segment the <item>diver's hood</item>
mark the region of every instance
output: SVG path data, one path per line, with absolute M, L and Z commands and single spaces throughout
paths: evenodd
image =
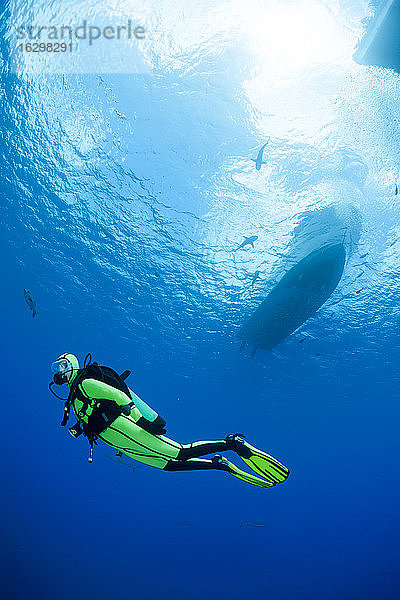
M 52 371 L 54 375 L 54 382 L 60 384 L 67 383 L 70 387 L 76 376 L 79 369 L 79 362 L 75 355 L 66 353 L 58 357 L 58 358 L 52 365 Z

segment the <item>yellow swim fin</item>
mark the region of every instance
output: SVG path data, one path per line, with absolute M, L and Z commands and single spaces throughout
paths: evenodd
M 272 456 L 254 447 L 244 440 L 242 434 L 235 434 L 227 436 L 226 440 L 230 442 L 232 446 L 231 449 L 235 450 L 242 460 L 256 473 L 274 484 L 282 483 L 287 479 L 290 473 L 289 469 Z
M 251 451 L 251 456 L 247 457 L 241 457 L 244 462 L 255 472 L 269 481 L 271 481 L 275 484 L 284 482 L 288 477 L 290 473 L 289 469 L 273 457 L 245 442 L 244 445 L 247 449 Z
M 250 474 L 240 469 L 226 458 L 219 455 L 216 455 L 214 458 L 222 468 L 232 475 L 245 482 L 250 484 L 255 485 L 262 487 L 273 487 L 275 484 Z

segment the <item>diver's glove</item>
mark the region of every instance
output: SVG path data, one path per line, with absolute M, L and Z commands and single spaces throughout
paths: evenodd
M 158 415 L 154 422 L 153 421 L 152 425 L 155 426 L 158 431 L 157 435 L 161 435 L 166 433 L 166 422 L 162 417 Z
M 144 416 L 140 417 L 136 424 L 145 430 L 154 435 L 162 435 L 166 433 L 166 422 L 163 418 L 158 415 L 154 421 L 150 421 L 143 417 Z

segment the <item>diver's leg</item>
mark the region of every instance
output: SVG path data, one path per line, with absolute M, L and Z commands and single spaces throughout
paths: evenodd
M 167 462 L 176 458 L 182 446 L 181 444 L 163 436 L 156 436 L 146 431 L 137 425 L 130 416 L 121 415 L 103 432 L 98 436 L 101 440 L 113 448 L 117 451 L 121 452 L 129 457 L 151 466 L 163 469 Z
M 273 484 L 279 483 L 285 481 L 289 475 L 289 470 L 284 465 L 268 454 L 252 446 L 246 442 L 242 434 L 229 434 L 224 440 L 214 441 L 202 441 L 182 446 L 175 459 L 183 461 L 215 452 L 223 452 L 229 450 L 236 452 L 239 457 L 255 472 L 265 478 Z
M 229 434 L 225 439 L 213 441 L 200 441 L 183 445 L 176 458 L 179 460 L 186 460 L 192 458 L 201 457 L 211 453 L 227 451 L 229 450 L 234 451 L 242 457 L 242 454 L 251 456 L 250 454 L 244 446 L 242 439 L 242 434 Z
M 200 441 L 189 444 L 183 445 L 176 458 L 182 461 L 194 458 L 205 456 L 205 455 L 217 452 L 222 452 L 231 449 L 229 443 L 225 440 L 219 440 L 215 441 Z
M 186 460 L 170 460 L 165 466 L 162 470 L 169 471 L 180 471 L 203 470 L 207 470 L 211 469 L 220 470 L 228 470 L 225 464 L 219 462 L 219 457 L 216 456 L 211 459 L 203 459 L 193 458 Z
M 219 455 L 215 455 L 211 460 L 207 459 L 198 459 L 194 458 L 184 461 L 170 460 L 164 467 L 164 471 L 181 471 L 204 470 L 208 470 L 212 469 L 225 471 L 241 480 L 256 486 L 265 487 L 271 487 L 275 484 L 250 474 L 242 470 L 225 458 Z

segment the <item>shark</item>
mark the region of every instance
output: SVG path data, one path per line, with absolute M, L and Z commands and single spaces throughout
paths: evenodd
M 257 235 L 253 235 L 248 237 L 244 236 L 244 241 L 240 244 L 236 250 L 242 249 L 246 247 L 247 245 L 251 245 L 254 249 L 254 243 L 258 238 L 258 236 Z
M 134 471 L 143 466 L 141 465 L 137 465 L 133 464 L 127 460 L 122 459 L 122 452 L 121 455 L 118 452 L 116 455 L 108 454 L 105 455 L 106 457 L 114 462 L 127 467 L 131 469 Z
M 244 521 L 240 523 L 240 527 L 247 527 L 264 528 L 269 526 L 265 523 L 261 521 Z
M 269 141 L 269 138 L 266 143 L 261 147 L 259 151 L 256 159 L 251 159 L 254 163 L 255 161 L 255 166 L 256 170 L 260 170 L 262 165 L 267 163 L 264 161 L 263 160 L 263 154 L 264 150 L 267 145 Z

